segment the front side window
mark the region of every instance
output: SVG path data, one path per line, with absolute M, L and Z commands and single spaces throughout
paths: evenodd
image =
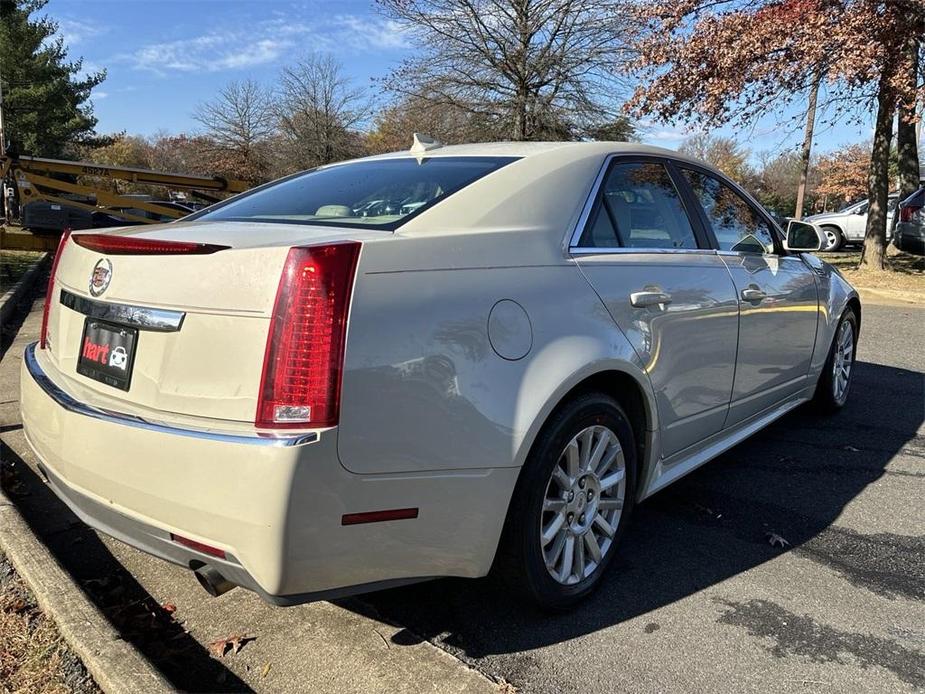
M 605 179 L 600 197 L 580 241 L 582 247 L 621 247 L 647 249 L 666 249 L 697 248 L 697 243 L 692 226 L 676 189 L 664 165 L 650 162 L 628 162 L 613 164 Z
M 241 196 L 197 215 L 191 215 L 185 220 L 271 222 L 297 223 L 393 230 L 408 217 L 423 210 L 473 182 L 513 161 L 515 157 L 430 157 L 419 162 L 415 157 L 361 161 L 324 167 L 291 177 Z
M 775 253 L 773 231 L 769 225 L 751 204 L 732 188 L 711 175 L 689 169 L 682 169 L 703 209 L 719 245 L 720 250 L 755 253 Z

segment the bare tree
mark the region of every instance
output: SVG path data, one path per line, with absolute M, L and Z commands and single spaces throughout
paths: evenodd
M 267 164 L 265 143 L 276 127 L 270 92 L 252 79 L 238 82 L 231 82 L 221 89 L 215 98 L 199 105 L 192 116 L 205 128 L 209 144 L 209 154 L 214 166 L 223 173 L 251 181 L 261 180 L 266 176 Z
M 705 133 L 697 133 L 685 139 L 678 148 L 680 152 L 704 161 L 715 167 L 738 182 L 747 184 L 754 174 L 753 170 L 749 164 L 750 151 L 746 148 L 741 147 L 736 141 L 731 138 Z
M 397 94 L 453 107 L 491 121 L 511 140 L 564 139 L 613 119 L 616 109 L 614 94 L 620 93 L 616 75 L 622 66 L 624 39 L 629 27 L 618 0 L 377 0 L 383 12 L 403 27 L 421 50 L 387 78 L 387 86 Z
M 284 68 L 280 76 L 279 95 L 276 107 L 285 154 L 297 168 L 308 168 L 345 159 L 362 152 L 362 138 L 357 131 L 370 116 L 373 106 L 362 90 L 354 87 L 342 71 L 341 65 L 330 55 L 311 54 L 292 67 Z

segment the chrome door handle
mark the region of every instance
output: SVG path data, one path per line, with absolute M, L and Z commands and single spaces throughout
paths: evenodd
M 767 298 L 767 294 L 763 291 L 757 288 L 750 287 L 742 290 L 741 295 L 742 300 L 748 302 L 759 302 Z
M 634 292 L 630 294 L 630 302 L 632 306 L 640 308 L 671 303 L 672 299 L 671 295 L 659 290 L 651 290 L 647 289 L 642 291 Z

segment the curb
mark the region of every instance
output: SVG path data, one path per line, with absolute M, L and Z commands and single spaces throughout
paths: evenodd
M 899 305 L 910 306 L 925 306 L 925 295 L 917 293 L 904 292 L 899 290 L 881 289 L 870 288 L 861 286 L 853 285 L 863 299 L 875 304 Z
M 141 694 L 156 694 L 174 691 L 165 678 L 138 652 L 129 644 L 121 639 L 117 632 L 61 567 L 41 541 L 37 538 L 8 497 L 0 489 L 0 549 L 4 552 L 33 593 L 41 609 L 50 616 L 69 647 L 81 660 L 100 688 L 108 694 L 136 693 Z
M 52 254 L 45 252 L 43 256 L 32 265 L 14 286 L 5 293 L 0 299 L 0 327 L 7 324 L 17 306 L 31 291 L 34 285 L 49 262 Z

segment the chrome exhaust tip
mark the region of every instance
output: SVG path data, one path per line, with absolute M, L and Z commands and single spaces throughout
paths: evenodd
M 208 565 L 204 565 L 193 570 L 200 585 L 213 597 L 217 597 L 238 586 L 229 581 L 215 569 Z

